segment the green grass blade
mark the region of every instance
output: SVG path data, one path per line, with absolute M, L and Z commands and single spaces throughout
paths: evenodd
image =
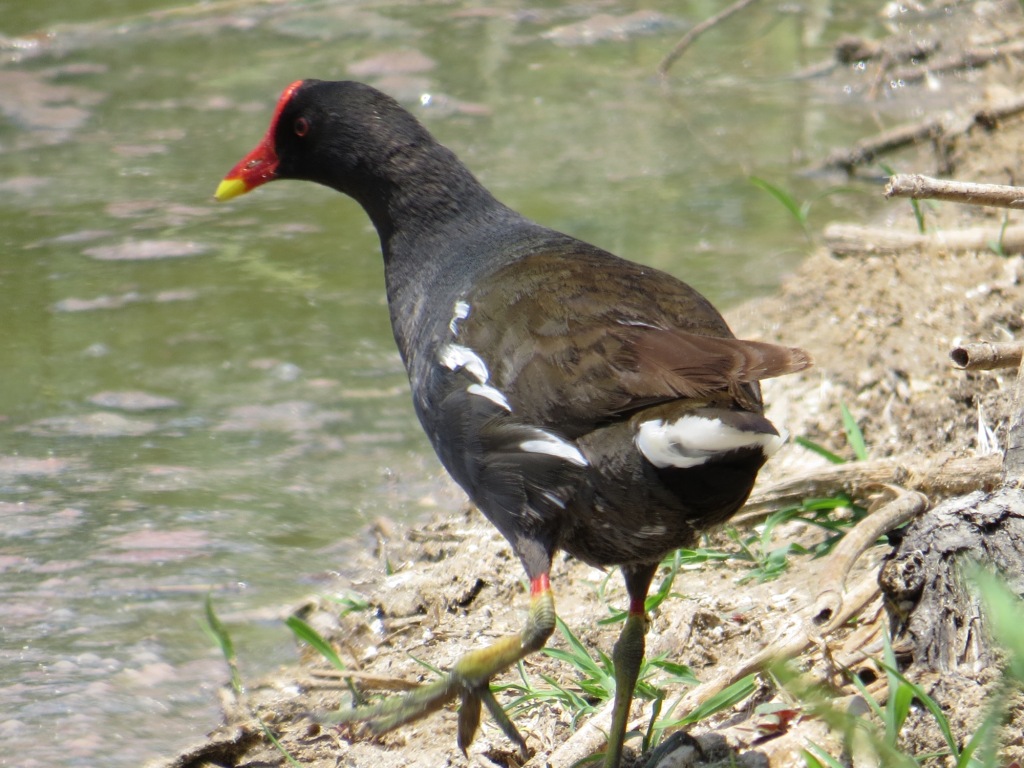
M 919 202 L 917 199 L 910 199 L 910 203 L 915 219 L 919 233 L 924 234 L 926 230 L 924 215 Z M 897 175 L 893 167 L 886 163 L 879 163 L 878 165 L 884 173 L 891 177 Z
M 557 627 L 570 647 L 570 651 L 562 651 L 558 649 L 544 649 L 544 653 L 567 662 L 586 676 L 597 682 L 600 687 L 606 690 L 608 698 L 614 690 L 614 676 L 611 670 L 611 664 L 607 657 L 603 657 L 604 666 L 592 658 L 584 645 L 572 632 L 560 617 L 556 617 Z
M 660 714 L 664 702 L 663 698 L 658 698 L 653 701 L 651 708 L 651 717 L 649 721 L 647 729 L 643 735 L 642 744 L 642 753 L 647 754 L 656 744 L 658 735 L 655 731 L 655 724 Z
M 863 435 L 856 421 L 844 403 L 840 405 L 844 428 L 848 442 L 855 456 L 858 461 L 865 461 L 869 458 Z
M 997 734 L 1004 717 L 1003 707 L 998 696 L 992 698 L 993 704 L 989 705 L 989 710 L 982 723 L 968 741 L 961 752 L 955 768 L 971 768 L 978 765 L 987 766 L 996 765 L 995 754 L 997 746 Z M 980 753 L 981 758 L 974 758 L 975 751 Z
M 588 661 L 592 661 L 586 648 L 561 618 L 557 618 L 556 622 L 559 630 L 572 650 L 572 653 L 579 656 Z
M 341 606 L 342 608 L 341 616 L 345 616 L 351 613 L 370 610 L 372 606 L 370 602 L 360 595 L 354 594 L 340 596 L 332 596 L 328 597 L 329 600 Z
M 665 677 L 659 677 L 658 682 L 663 685 L 698 685 L 700 681 L 693 672 L 689 665 L 670 661 L 662 657 L 656 657 L 645 661 L 648 666 L 665 673 Z
M 657 590 L 653 593 L 647 596 L 645 603 L 645 611 L 649 613 L 657 609 L 666 599 L 674 594 L 671 590 L 682 563 L 682 557 L 678 549 L 671 557 L 671 561 L 669 571 L 661 582 Z
M 207 623 L 207 628 L 213 638 L 217 643 L 224 657 L 231 663 L 235 663 L 236 655 L 232 640 L 226 628 L 216 614 L 213 606 L 211 594 L 207 594 L 204 605 L 205 616 Z
M 950 753 L 959 765 L 960 753 L 959 742 L 953 733 L 946 715 L 936 701 L 919 686 L 906 678 L 903 674 L 886 663 L 880 664 L 891 679 L 895 681 L 901 692 L 903 698 L 909 697 L 906 703 L 906 712 L 901 711 L 903 706 L 901 702 L 899 711 L 905 719 L 911 701 L 916 698 L 931 713 L 949 748 Z
M 243 686 L 237 663 L 237 658 L 232 639 L 227 629 L 216 614 L 213 605 L 211 594 L 207 594 L 204 607 L 208 631 L 219 647 L 229 667 L 232 687 L 236 694 L 243 694 Z
M 795 443 L 821 456 L 831 463 L 836 464 L 846 463 L 846 459 L 832 452 L 815 442 L 803 437 L 798 436 L 793 439 Z
M 807 742 L 807 749 L 800 751 L 808 768 L 846 768 L 843 764 L 837 760 L 816 743 L 812 742 Z M 812 756 L 811 749 L 815 753 Z
M 314 648 L 338 671 L 344 672 L 347 668 L 339 655 L 327 640 L 320 634 L 297 616 L 289 616 L 285 623 L 296 638 Z M 346 677 L 345 684 L 352 696 L 352 700 L 357 706 L 365 702 L 366 698 L 355 686 L 351 677 Z
M 1024 634 L 1020 630 L 1020 618 L 1024 613 L 1024 602 L 1008 587 L 1003 579 L 989 571 L 976 567 L 970 571 L 970 578 L 976 584 L 986 609 L 985 617 L 992 633 L 997 641 L 1008 653 L 1009 664 L 1006 671 L 1019 683 L 1024 683 Z
M 922 210 L 919 201 L 915 199 L 911 199 L 910 202 L 919 233 L 924 234 L 926 230 L 925 218 Z
M 766 192 L 778 201 L 792 216 L 797 223 L 805 230 L 807 226 L 807 210 L 797 202 L 795 198 L 783 189 L 760 177 L 750 175 L 749 179 L 750 183 Z
M 608 675 L 589 657 L 581 657 L 577 654 L 564 649 L 554 648 L 544 648 L 543 653 L 551 658 L 569 664 L 585 677 L 585 681 L 599 681 L 608 679 Z
M 885 706 L 886 718 L 886 731 L 887 743 L 895 748 L 900 733 L 908 715 L 915 696 L 913 688 L 896 678 L 890 677 L 890 687 L 889 698 Z
M 257 718 L 266 737 L 279 751 L 289 764 L 298 768 L 302 768 L 302 764 L 297 761 L 289 752 L 261 718 Z
M 844 667 L 844 671 L 849 679 L 858 690 L 865 702 L 875 715 L 881 720 L 884 718 L 883 708 L 878 703 L 869 691 L 859 676 L 851 670 Z
M 936 701 L 918 685 L 907 678 L 898 670 L 895 655 L 892 649 L 888 634 L 884 635 L 884 660 L 881 664 L 889 679 L 890 690 L 894 682 L 909 693 L 911 701 L 915 698 L 929 710 L 943 735 L 954 761 L 960 763 L 960 752 L 959 741 L 954 735 L 946 715 Z M 906 706 L 909 712 L 909 701 Z
M 840 493 L 830 497 L 804 499 L 801 503 L 801 509 L 805 511 L 830 511 L 840 508 L 854 507 L 854 503 L 850 496 L 844 493 Z
M 208 632 L 218 645 L 229 666 L 231 674 L 231 685 L 236 694 L 240 696 L 244 694 L 243 686 L 237 663 L 237 657 L 232 639 L 225 625 L 221 622 L 214 609 L 211 594 L 207 594 L 205 601 L 204 609 Z M 301 768 L 301 764 L 293 757 L 258 714 L 252 712 L 266 737 L 281 754 L 290 765 Z
M 762 545 L 767 545 L 771 540 L 774 529 L 796 517 L 803 511 L 802 507 L 788 507 L 771 513 L 765 518 L 762 529 L 761 537 Z
M 345 670 L 346 666 L 329 643 L 314 629 L 306 622 L 296 616 L 291 616 L 286 620 L 286 624 L 293 633 L 297 639 L 306 643 L 316 650 L 330 663 L 338 670 Z
M 409 653 L 409 657 L 416 663 L 430 671 L 438 677 L 441 677 L 446 673 L 438 667 Z
M 699 722 L 723 710 L 731 708 L 754 693 L 756 688 L 757 673 L 752 673 L 729 686 L 696 707 L 687 715 L 681 719 L 665 723 L 659 723 L 657 727 L 661 730 L 689 725 Z

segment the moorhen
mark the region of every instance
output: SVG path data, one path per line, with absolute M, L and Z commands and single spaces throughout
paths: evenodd
M 604 250 L 534 223 L 496 200 L 455 156 L 392 98 L 362 83 L 307 80 L 295 82 L 282 93 L 264 139 L 225 176 L 214 196 L 227 201 L 273 179 L 296 179 L 320 183 L 354 198 L 368 213 L 381 241 L 393 333 L 409 375 L 416 412 L 442 464 L 510 544 L 530 577 L 530 610 L 522 631 L 462 656 L 442 679 L 398 698 L 341 712 L 341 721 L 366 720 L 377 733 L 400 726 L 460 698 L 457 743 L 464 752 L 476 733 L 483 704 L 526 759 L 526 742 L 490 692 L 489 679 L 545 645 L 556 623 L 549 573 L 554 553 L 560 549 L 592 565 L 621 567 L 629 597 L 629 614 L 613 651 L 616 688 L 605 766 L 617 768 L 644 645 L 646 595 L 661 558 L 676 548 L 692 545 L 701 532 L 729 518 L 746 501 L 760 467 L 783 440 L 763 414 L 759 380 L 805 369 L 811 362 L 803 350 L 735 338 L 716 309 L 696 290 L 665 273 L 618 258 Z

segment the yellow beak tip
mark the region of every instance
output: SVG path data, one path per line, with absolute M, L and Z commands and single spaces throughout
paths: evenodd
M 226 201 L 246 193 L 249 189 L 245 182 L 240 179 L 225 179 L 220 182 L 214 194 L 215 199 L 219 201 Z

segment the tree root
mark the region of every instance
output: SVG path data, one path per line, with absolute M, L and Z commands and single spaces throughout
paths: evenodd
M 943 497 L 967 493 L 982 488 L 990 491 L 1000 483 L 1001 456 L 995 455 L 972 457 L 957 457 L 946 454 L 926 458 L 914 455 L 872 460 L 820 467 L 787 477 L 764 488 L 756 489 L 741 514 L 733 518 L 733 523 L 740 524 L 759 519 L 783 506 L 797 504 L 807 498 L 823 497 L 845 492 L 862 499 L 868 492 L 881 486 L 898 486 L 903 489 L 920 492 L 928 496 Z

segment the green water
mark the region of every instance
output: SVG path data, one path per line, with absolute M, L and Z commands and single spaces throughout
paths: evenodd
M 196 739 L 216 722 L 214 689 L 227 674 L 199 624 L 203 597 L 210 591 L 235 634 L 246 675 L 291 660 L 293 651 L 275 608 L 316 589 L 324 574 L 345 569 L 346 553 L 367 543 L 357 533 L 380 515 L 408 522 L 448 499 L 435 460 L 411 413 L 403 372 L 390 338 L 376 237 L 359 208 L 328 190 L 295 183 L 273 184 L 230 204 L 214 204 L 211 194 L 222 175 L 261 137 L 279 92 L 295 78 L 346 78 L 350 67 L 385 53 L 391 63 L 417 52 L 430 68 L 364 76 L 400 97 L 505 201 L 536 219 L 682 277 L 724 306 L 771 290 L 808 249 L 790 215 L 747 181 L 755 173 L 810 199 L 838 181 L 798 175 L 811 160 L 872 130 L 871 112 L 835 86 L 788 76 L 825 58 L 838 30 L 872 30 L 874 3 L 808 4 L 807 14 L 780 15 L 773 4 L 751 11 L 701 40 L 663 85 L 651 73 L 686 25 L 719 9 L 716 2 L 581 5 L 497 3 L 219 2 L 40 0 L 0 2 L 0 551 L 0 731 L 6 746 L 0 766 L 135 766 Z M 618 15 L 657 10 L 665 18 L 615 40 L 576 46 L 560 28 L 592 18 L 597 11 Z M 828 198 L 813 209 L 820 223 L 870 204 L 866 192 Z M 149 409 L 138 393 L 167 399 Z

